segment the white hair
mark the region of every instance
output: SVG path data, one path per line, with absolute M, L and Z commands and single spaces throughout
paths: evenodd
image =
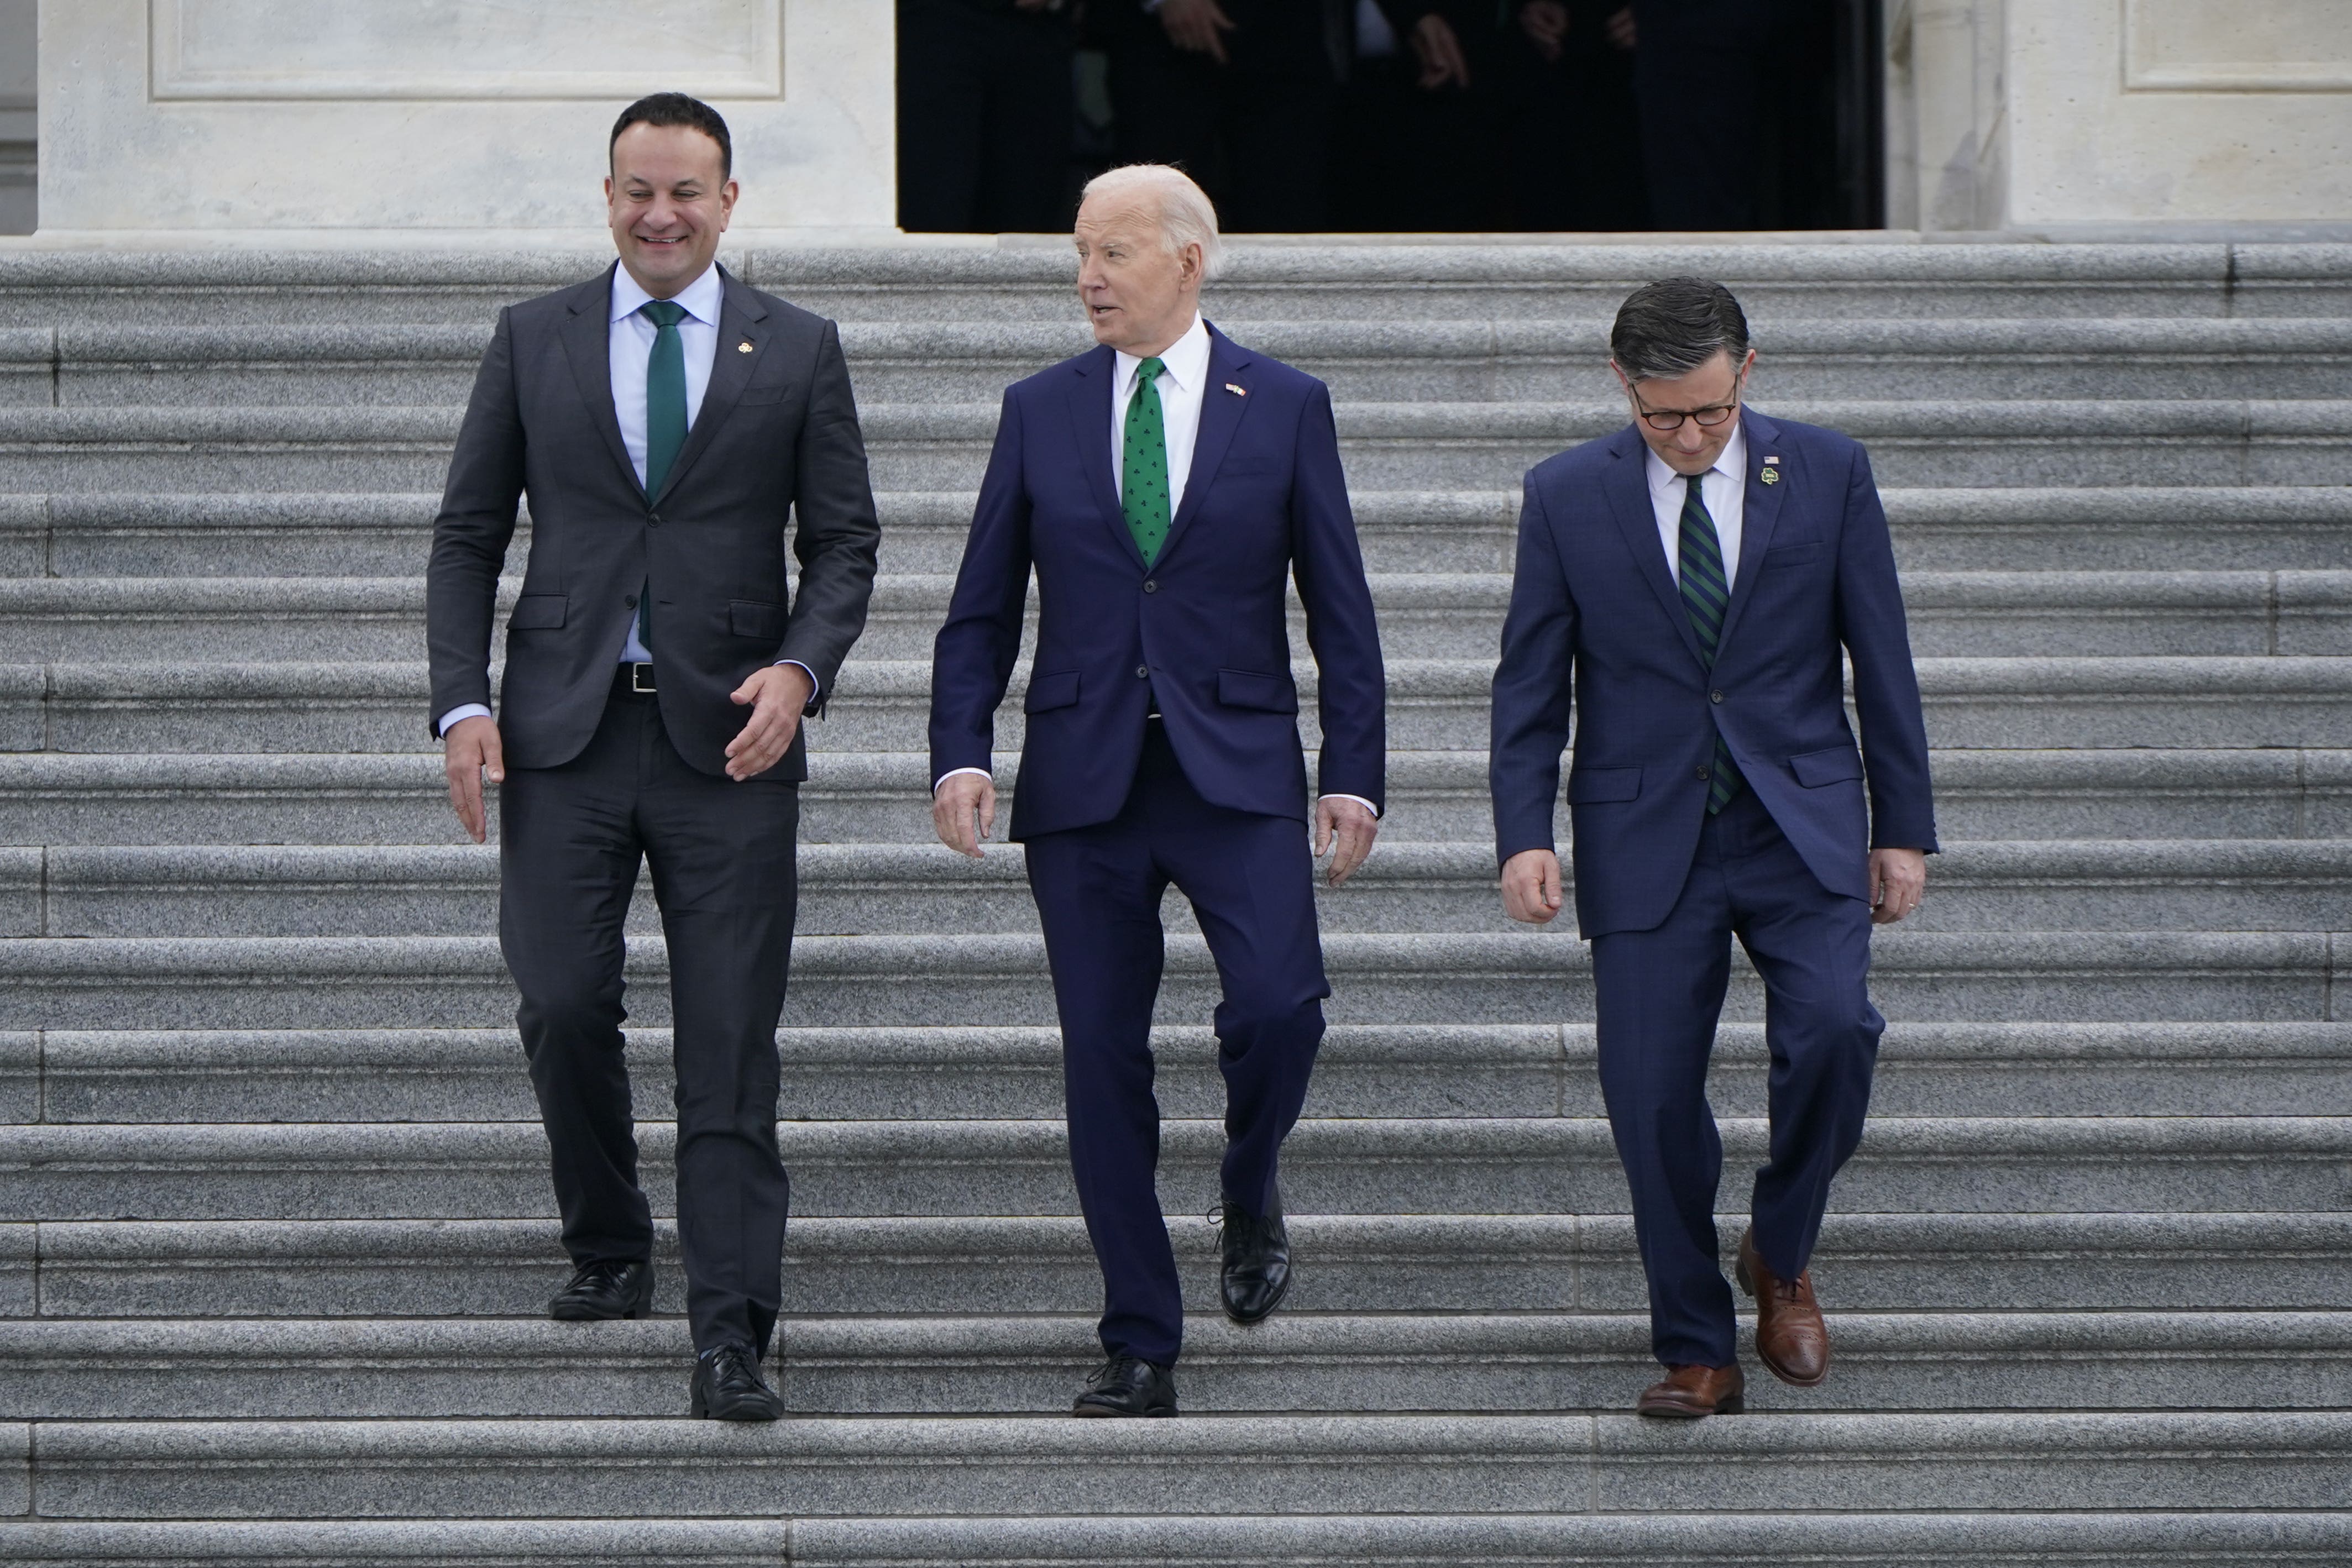
M 1155 199 L 1162 240 L 1171 254 L 1180 254 L 1185 246 L 1196 244 L 1201 247 L 1203 279 L 1215 276 L 1222 257 L 1222 245 L 1215 211 L 1208 196 L 1192 178 L 1173 165 L 1141 163 L 1113 168 L 1091 179 L 1082 191 L 1082 202 L 1095 197 Z

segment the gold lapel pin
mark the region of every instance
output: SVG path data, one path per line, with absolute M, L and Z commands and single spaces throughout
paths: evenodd
M 1237 396 L 1246 396 L 1246 389 L 1237 383 L 1228 382 L 1224 384 L 1224 390 Z
M 737 349 L 737 352 L 748 354 L 754 351 L 754 347 L 749 340 L 739 342 Z
M 1761 483 L 1769 486 L 1778 483 L 1781 472 L 1776 467 L 1766 467 L 1761 472 L 1759 477 Z

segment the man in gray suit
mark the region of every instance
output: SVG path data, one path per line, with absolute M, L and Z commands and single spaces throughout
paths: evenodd
M 482 779 L 501 785 L 501 949 L 521 996 L 518 1022 L 549 1142 L 564 1242 L 576 1271 L 550 1311 L 566 1321 L 645 1316 L 653 1300 L 651 1211 L 640 1187 L 623 1039 L 623 926 L 642 858 L 649 862 L 668 948 L 675 1032 L 677 1207 L 694 1345 L 691 1413 L 732 1420 L 775 1419 L 782 1407 L 760 1374 L 778 1311 L 789 1185 L 774 1137 L 780 1075 L 775 1042 L 794 919 L 797 783 L 808 775 L 801 720 L 818 712 L 866 616 L 880 538 L 850 383 L 834 324 L 743 286 L 713 260 L 737 193 L 727 126 L 709 106 L 673 92 L 634 103 L 614 127 L 606 195 L 619 266 L 586 283 L 502 310 L 461 431 L 434 538 L 427 589 L 434 730 L 444 740 L 452 805 L 477 842 L 486 836 Z M 509 624 L 501 712 L 493 717 L 488 661 L 499 577 L 526 492 L 534 530 L 525 578 Z M 788 601 L 787 542 L 800 564 L 798 598 Z

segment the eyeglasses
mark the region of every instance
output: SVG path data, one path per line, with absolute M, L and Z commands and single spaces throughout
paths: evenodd
M 1726 402 L 1686 411 L 1654 411 L 1646 407 L 1629 383 L 1627 390 L 1640 417 L 1651 429 L 1664 433 L 1678 429 L 1686 418 L 1707 429 L 1718 427 L 1737 413 L 1740 388 L 1744 382 L 1745 369 L 1736 377 L 1732 399 Z

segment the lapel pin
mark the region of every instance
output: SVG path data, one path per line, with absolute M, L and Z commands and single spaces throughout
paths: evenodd
M 1777 465 L 1780 460 L 1777 455 L 1768 455 L 1761 459 L 1765 465 Z
M 1241 384 L 1230 382 L 1224 383 L 1224 390 L 1236 396 L 1246 396 L 1246 390 Z
M 753 352 L 754 349 L 752 343 L 748 340 L 738 342 L 737 352 L 747 354 Z
M 1774 485 L 1780 480 L 1780 471 L 1776 467 L 1765 467 L 1759 475 L 1760 482 L 1767 486 Z

